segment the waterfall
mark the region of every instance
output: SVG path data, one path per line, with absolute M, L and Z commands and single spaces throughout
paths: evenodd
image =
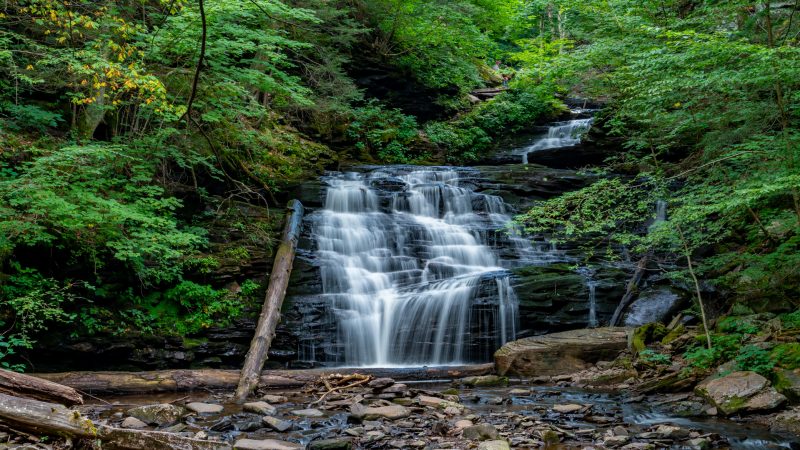
M 667 202 L 663 200 L 658 200 L 656 203 L 656 215 L 655 222 L 658 223 L 666 221 L 667 209 Z
M 580 144 L 582 136 L 590 129 L 594 119 L 592 118 L 585 118 L 583 119 L 577 119 L 566 122 L 559 122 L 549 127 L 547 134 L 535 141 L 530 145 L 521 149 L 522 160 L 523 164 L 528 164 L 528 154 L 537 151 L 549 149 L 569 147 Z
M 337 363 L 352 366 L 451 365 L 486 359 L 502 344 L 517 337 L 518 303 L 507 268 L 515 262 L 500 257 L 496 249 L 499 244 L 519 250 L 519 260 L 538 252 L 511 228 L 505 228 L 510 222 L 509 210 L 499 197 L 479 194 L 460 184 L 461 178 L 458 169 L 401 167 L 383 169 L 365 173 L 333 174 L 325 178 L 327 190 L 324 208 L 314 214 L 312 233 L 317 245 L 323 293 L 329 304 L 337 330 Z
M 589 312 L 587 324 L 587 328 L 596 328 L 598 324 L 596 309 L 596 293 L 597 281 L 590 280 L 586 283 L 589 291 Z
M 587 328 L 594 328 L 599 326 L 599 322 L 597 316 L 597 312 L 596 289 L 599 284 L 594 278 L 596 270 L 590 267 L 580 267 L 575 271 L 584 278 L 588 293 L 588 300 L 587 298 L 588 307 Z

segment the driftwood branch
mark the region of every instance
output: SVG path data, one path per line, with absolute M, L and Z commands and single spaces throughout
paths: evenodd
M 287 206 L 286 222 L 283 232 L 282 242 L 277 252 L 263 306 L 255 332 L 241 372 L 241 376 L 236 390 L 235 399 L 241 403 L 254 390 L 259 381 L 259 375 L 267 358 L 267 354 L 280 318 L 280 313 L 291 273 L 297 245 L 299 238 L 304 210 L 299 200 L 291 200 Z
M 59 403 L 68 406 L 83 404 L 83 398 L 75 389 L 56 383 L 32 376 L 0 369 L 0 393 L 44 401 Z

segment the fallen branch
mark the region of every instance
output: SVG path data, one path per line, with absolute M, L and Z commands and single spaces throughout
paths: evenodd
M 358 386 L 362 385 L 372 380 L 372 376 L 369 375 L 355 374 L 344 376 L 340 374 L 331 374 L 333 375 L 322 376 L 320 380 L 328 390 L 317 400 L 311 403 L 309 406 L 315 405 L 322 402 L 330 394 L 337 391 L 343 391 Z M 358 381 L 345 385 L 343 384 L 354 379 Z M 335 385 L 331 384 L 331 379 L 337 380 Z

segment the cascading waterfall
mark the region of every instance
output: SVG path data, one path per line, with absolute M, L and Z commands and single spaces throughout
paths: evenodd
M 597 281 L 590 280 L 586 283 L 589 291 L 589 312 L 587 324 L 587 328 L 595 328 L 599 325 L 598 322 L 596 308 L 596 293 Z
M 526 240 L 515 234 L 514 230 L 497 232 L 511 221 L 500 197 L 478 194 L 460 184 L 459 170 L 448 168 L 419 169 L 405 167 L 395 170 L 331 175 L 325 180 L 328 186 L 324 209 L 317 213 L 313 232 L 320 264 L 324 296 L 329 302 L 335 319 L 341 353 L 338 363 L 353 366 L 451 365 L 479 360 L 516 336 L 518 303 L 506 269 L 513 262 L 501 260 L 492 247 L 492 240 L 510 240 L 520 251 L 520 259 L 536 252 Z
M 549 128 L 547 134 L 530 145 L 521 149 L 522 160 L 523 164 L 528 164 L 528 154 L 534 152 L 542 150 L 575 146 L 581 143 L 582 136 L 590 129 L 594 119 L 592 118 L 585 118 L 556 123 Z

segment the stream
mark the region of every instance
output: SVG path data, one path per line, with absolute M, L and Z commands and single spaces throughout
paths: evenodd
M 797 448 L 798 444 L 787 437 L 771 433 L 761 427 L 729 419 L 688 417 L 679 415 L 669 406 L 680 402 L 686 396 L 680 394 L 653 396 L 646 399 L 628 397 L 623 393 L 607 393 L 589 392 L 568 387 L 532 386 L 519 381 L 505 387 L 488 387 L 460 390 L 458 397 L 475 422 L 493 424 L 511 442 L 513 448 L 537 448 L 525 439 L 535 436 L 531 428 L 539 424 L 553 424 L 570 436 L 561 448 L 581 448 L 586 445 L 603 444 L 595 439 L 596 431 L 621 426 L 632 435 L 645 436 L 647 431 L 661 425 L 673 425 L 716 440 L 714 448 L 751 449 Z M 231 441 L 243 438 L 256 439 L 274 439 L 307 445 L 313 441 L 340 436 L 363 437 L 365 431 L 378 430 L 388 437 L 371 443 L 362 441 L 360 448 L 402 448 L 387 446 L 386 442 L 405 442 L 416 437 L 429 444 L 438 443 L 439 448 L 466 448 L 469 442 L 454 438 L 433 437 L 430 432 L 442 415 L 418 412 L 406 421 L 353 423 L 345 410 L 323 410 L 321 417 L 303 417 L 293 412 L 308 407 L 316 398 L 300 391 L 270 391 L 270 395 L 284 395 L 288 402 L 275 405 L 278 411 L 273 415 L 291 423 L 293 428 L 282 433 L 261 426 L 260 415 L 242 411 L 242 406 L 226 402 L 225 398 L 208 393 L 195 393 L 187 397 L 180 394 L 111 397 L 102 402 L 91 402 L 82 408 L 91 416 L 113 422 L 120 420 L 126 410 L 138 405 L 161 403 L 203 402 L 222 403 L 225 408 L 221 413 L 210 415 L 191 415 L 170 430 L 188 435 L 203 432 L 214 438 Z M 447 382 L 406 382 L 414 394 L 441 395 L 452 390 L 453 386 Z M 568 414 L 553 412 L 553 406 L 564 404 L 591 405 L 588 411 Z M 662 439 L 660 448 L 687 448 Z

